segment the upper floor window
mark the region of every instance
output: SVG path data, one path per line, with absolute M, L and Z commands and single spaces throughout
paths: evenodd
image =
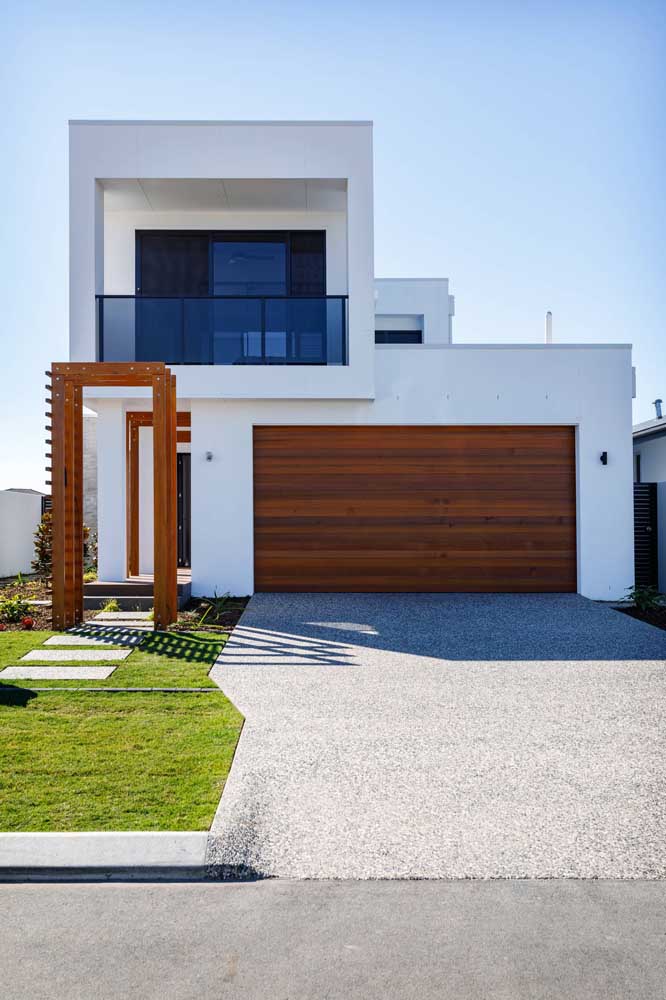
M 201 232 L 161 231 L 157 232 L 137 232 L 136 251 L 136 292 L 142 296 L 320 296 L 326 294 L 325 253 L 325 231 L 255 232 Z
M 375 330 L 375 344 L 421 344 L 423 341 L 423 335 L 421 330 Z
M 287 248 L 284 241 L 267 241 L 224 239 L 217 239 L 213 244 L 213 294 L 250 296 L 263 295 L 279 296 L 287 294 Z

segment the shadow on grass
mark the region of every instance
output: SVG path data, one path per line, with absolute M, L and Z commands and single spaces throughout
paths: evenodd
M 140 652 L 150 654 L 164 656 L 170 659 L 194 663 L 211 664 L 217 657 L 224 643 L 224 638 L 201 636 L 189 633 L 176 633 L 156 631 L 147 635 L 140 646 Z
M 83 625 L 69 630 L 71 634 L 103 641 L 110 645 L 130 647 L 141 653 L 157 655 L 182 662 L 209 664 L 213 663 L 227 638 L 227 633 L 205 636 L 187 632 L 171 632 L 151 631 L 136 629 L 132 631 L 131 626 L 97 625 L 91 626 Z
M 26 707 L 30 701 L 38 696 L 37 692 L 17 686 L 10 686 L 0 683 L 0 705 L 5 705 L 13 707 Z
M 68 629 L 66 633 L 74 636 L 93 639 L 100 642 L 106 642 L 110 645 L 130 647 L 138 647 L 141 643 L 146 634 L 145 630 L 131 628 L 131 626 L 101 625 L 84 624 Z

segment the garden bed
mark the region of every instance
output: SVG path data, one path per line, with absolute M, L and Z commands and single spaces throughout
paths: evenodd
M 197 627 L 228 633 L 236 626 L 249 600 L 247 597 L 197 598 L 192 598 L 184 609 L 179 612 L 177 623 L 173 626 L 171 630 L 190 630 Z
M 636 619 L 666 631 L 666 607 L 661 607 L 654 609 L 643 611 L 634 606 L 629 606 L 625 607 L 618 607 L 615 609 Z

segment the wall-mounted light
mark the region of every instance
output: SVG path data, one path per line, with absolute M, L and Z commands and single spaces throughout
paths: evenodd
M 602 465 L 606 466 L 608 463 L 608 455 L 607 451 L 603 451 L 600 456 L 600 460 Z
M 211 462 L 213 459 L 213 455 L 212 451 L 206 451 L 205 454 L 205 458 L 207 462 Z

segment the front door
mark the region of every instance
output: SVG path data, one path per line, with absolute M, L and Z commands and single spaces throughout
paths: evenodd
M 191 564 L 191 455 L 187 453 L 177 453 L 177 512 L 178 538 L 177 556 L 179 568 L 189 568 Z

